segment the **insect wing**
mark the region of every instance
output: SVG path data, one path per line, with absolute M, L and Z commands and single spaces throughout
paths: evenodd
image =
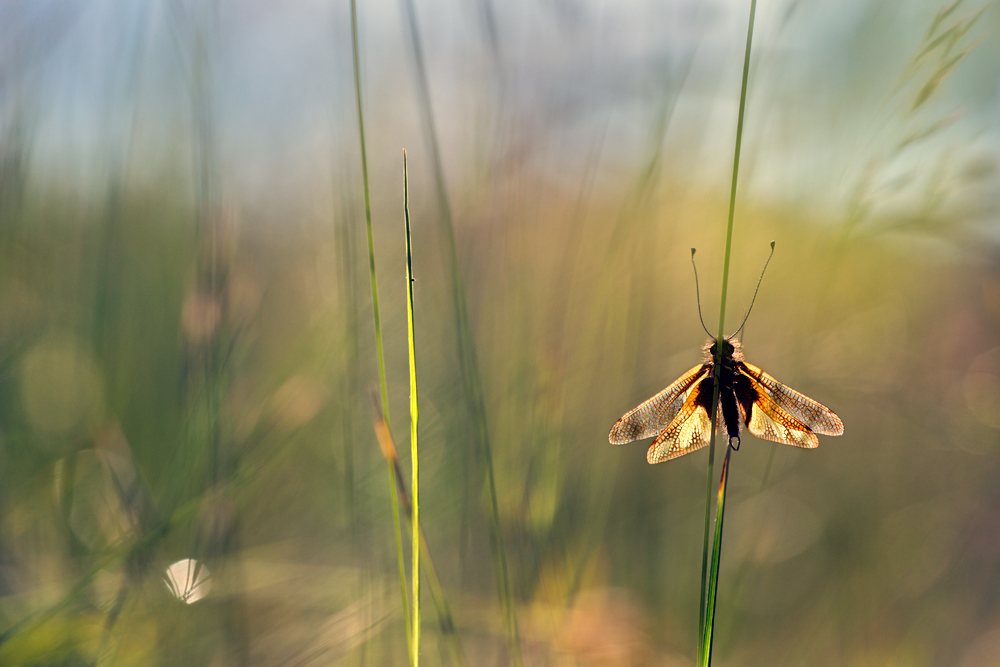
M 840 435 L 843 431 L 843 424 L 834 413 L 824 406 L 782 384 L 756 367 L 748 364 L 741 364 L 740 371 L 749 379 L 751 392 L 739 398 L 741 404 L 752 401 L 748 426 L 751 433 L 763 439 L 804 448 L 818 448 L 817 433 L 828 435 Z
M 844 431 L 843 423 L 833 411 L 814 400 L 788 387 L 757 367 L 741 361 L 739 370 L 749 377 L 758 393 L 764 393 L 790 417 L 816 434 L 834 436 L 842 435 Z
M 711 367 L 706 363 L 691 369 L 666 388 L 624 415 L 612 428 L 609 435 L 609 441 L 613 444 L 620 445 L 659 434 L 673 422 L 685 405 L 685 399 L 689 398 L 690 390 L 702 378 L 711 373 Z
M 786 412 L 776 405 L 771 398 L 762 392 L 754 403 L 751 412 L 751 416 L 748 425 L 750 432 L 763 439 L 804 448 L 818 448 L 818 439 L 813 431 L 793 418 Z
M 674 419 L 654 441 L 647 453 L 647 461 L 651 464 L 663 462 L 697 450 L 709 444 L 711 433 L 711 419 L 703 404 L 705 400 L 699 400 L 699 392 L 705 388 L 707 384 L 698 383 L 688 396 Z

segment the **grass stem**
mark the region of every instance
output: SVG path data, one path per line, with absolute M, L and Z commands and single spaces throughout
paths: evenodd
M 356 0 L 350 0 L 354 78 L 362 170 L 367 238 L 374 324 L 379 371 L 381 406 L 386 428 L 390 428 L 386 377 L 377 283 L 373 237 L 367 160 L 362 103 Z M 406 589 L 405 569 L 394 471 L 390 462 L 388 470 L 399 573 L 404 621 L 406 631 L 408 651 L 412 662 L 413 658 L 413 647 Z
M 716 379 L 713 391 L 711 422 L 713 426 L 710 436 L 706 499 L 699 620 L 699 665 L 709 665 L 711 660 L 711 628 L 714 617 L 715 596 L 718 573 L 716 558 L 721 550 L 721 506 L 718 511 L 711 580 L 708 580 L 708 552 L 712 487 L 714 478 L 714 462 L 717 414 L 719 398 L 722 345 L 718 345 L 715 362 Z M 735 144 L 721 293 L 719 323 L 717 340 L 723 339 L 736 198 L 751 50 L 756 4 L 756 0 L 751 0 L 747 34 Z M 729 449 L 727 449 L 723 475 L 728 473 Z M 725 497 L 720 490 L 720 502 Z
M 733 451 L 732 447 L 727 446 L 726 455 L 724 459 L 718 492 L 715 531 L 713 543 L 711 573 L 708 598 L 709 602 L 706 613 L 705 628 L 705 634 L 702 665 L 706 667 L 711 664 L 711 659 L 716 601 L 718 585 L 718 577 L 721 555 L 721 545 L 723 526 L 725 501 L 726 495 L 730 456 Z
M 409 214 L 408 209 L 408 180 L 405 148 L 403 152 L 404 172 L 404 207 L 406 259 L 408 334 L 410 393 L 412 490 L 412 568 L 411 572 L 413 605 L 412 655 L 414 667 L 419 667 L 420 631 L 420 539 L 421 533 L 419 513 L 419 467 L 418 444 L 418 399 L 415 354 L 415 339 L 413 291 L 412 252 Z

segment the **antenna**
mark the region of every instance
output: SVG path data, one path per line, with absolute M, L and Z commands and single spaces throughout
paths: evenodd
M 705 325 L 702 315 L 700 303 L 700 291 L 698 281 L 698 277 L 696 265 L 694 260 L 694 256 L 696 252 L 696 248 L 691 248 L 691 259 L 694 270 L 696 285 L 696 295 L 698 306 L 699 317 L 704 330 L 709 337 L 714 338 Z
M 745 317 L 739 328 L 726 339 L 730 340 L 736 336 L 742 329 L 746 323 L 755 301 L 765 271 L 773 255 L 775 246 L 775 241 L 770 242 L 771 251 L 760 276 L 749 308 Z

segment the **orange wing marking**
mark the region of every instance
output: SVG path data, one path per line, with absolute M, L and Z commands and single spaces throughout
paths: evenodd
M 751 433 L 763 439 L 804 448 L 817 448 L 819 443 L 816 434 L 839 435 L 843 433 L 843 424 L 837 415 L 823 405 L 784 385 L 757 367 L 744 363 L 740 369 L 749 380 L 758 395 L 753 405 L 748 426 Z
M 647 460 L 651 465 L 669 460 L 697 450 L 709 444 L 711 432 L 711 420 L 704 408 L 697 403 L 697 391 L 691 391 L 671 424 L 654 440 L 647 453 Z
M 740 370 L 752 380 L 757 391 L 766 393 L 777 407 L 785 411 L 787 415 L 816 434 L 834 436 L 842 435 L 844 431 L 843 423 L 837 415 L 827 407 L 783 384 L 759 368 L 744 362 Z
M 752 406 L 752 412 L 748 427 L 751 433 L 763 439 L 804 448 L 818 448 L 818 439 L 813 431 L 793 418 L 773 402 L 768 395 L 758 388 L 759 396 Z
M 710 371 L 704 364 L 692 368 L 672 384 L 619 419 L 612 428 L 609 435 L 609 441 L 613 444 L 620 445 L 656 435 L 669 426 L 678 416 L 690 395 L 692 387 Z

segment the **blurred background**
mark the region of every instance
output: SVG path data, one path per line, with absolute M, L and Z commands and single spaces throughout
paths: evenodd
M 367 394 L 378 382 L 348 0 L 6 0 L 0 4 L 0 665 L 406 665 L 407 653 L 388 476 Z M 360 0 L 357 9 L 361 81 L 391 426 L 408 484 L 409 442 L 402 149 L 408 148 L 420 410 L 421 518 L 440 589 L 424 585 L 422 664 L 599 666 L 694 665 L 708 451 L 649 467 L 644 443 L 612 448 L 606 437 L 616 419 L 700 361 L 703 342 L 689 254 L 697 246 L 705 320 L 716 327 L 748 4 L 743 0 Z M 747 360 L 838 412 L 846 432 L 808 452 L 747 437 L 732 461 L 715 643 L 717 665 L 1000 665 L 1000 95 L 1000 6 L 981 0 L 760 0 L 754 37 L 726 318 L 731 331 L 746 311 L 772 238 L 777 248 L 743 335 Z M 402 518 L 404 557 L 409 564 L 409 524 Z

